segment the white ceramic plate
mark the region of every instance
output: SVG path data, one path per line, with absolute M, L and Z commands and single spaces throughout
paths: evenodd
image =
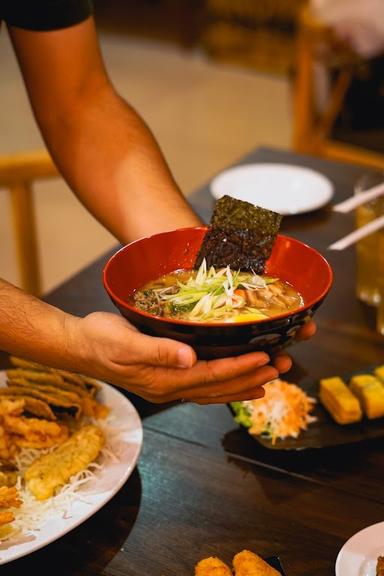
M 96 512 L 114 496 L 127 480 L 135 466 L 141 449 L 143 438 L 143 432 L 141 420 L 136 410 L 128 399 L 117 390 L 109 385 L 101 382 L 102 387 L 99 396 L 102 402 L 110 407 L 110 415 L 102 426 L 106 431 L 108 442 L 117 458 L 110 459 L 103 466 L 101 470 L 76 493 L 76 497 L 64 511 L 57 512 L 34 530 L 19 534 L 10 540 L 0 543 L 0 564 L 4 564 L 28 554 L 43 547 L 62 536 L 86 520 Z M 0 370 L 0 386 L 5 386 L 5 373 Z
M 264 208 L 269 209 L 284 215 L 290 215 L 308 212 L 318 209 L 329 203 L 333 195 L 333 186 L 329 179 L 323 175 L 309 168 L 282 164 L 250 164 L 231 168 L 221 173 L 212 180 L 210 187 L 213 197 L 218 199 L 225 195 L 228 195 Z
M 384 555 L 384 521 L 370 526 L 360 531 L 351 537 L 344 545 L 341 549 L 337 557 L 335 571 L 336 569 L 336 576 L 376 576 L 376 570 L 377 558 Z

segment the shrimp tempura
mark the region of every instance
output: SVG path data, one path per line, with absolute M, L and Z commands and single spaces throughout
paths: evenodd
M 244 550 L 234 556 L 233 561 L 233 565 L 235 573 L 235 576 L 281 576 L 280 572 L 276 570 L 268 564 L 259 556 L 247 550 Z
M 232 573 L 229 567 L 217 557 L 210 557 L 202 560 L 196 565 L 195 570 L 195 576 L 232 576 Z

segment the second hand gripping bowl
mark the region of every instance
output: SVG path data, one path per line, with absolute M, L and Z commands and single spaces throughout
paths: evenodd
M 277 214 L 225 196 L 217 202 L 210 226 L 185 228 L 161 233 L 132 242 L 119 250 L 108 260 L 103 273 L 104 285 L 110 297 L 123 316 L 143 332 L 154 336 L 170 338 L 190 344 L 202 360 L 234 356 L 253 351 L 264 351 L 272 355 L 292 342 L 299 328 L 312 317 L 330 290 L 333 277 L 331 266 L 319 252 L 298 240 L 277 233 L 281 218 Z M 142 295 L 156 304 L 142 305 Z M 244 219 L 241 211 L 245 206 L 248 216 Z M 220 211 L 225 208 L 225 216 L 220 219 Z M 271 221 L 275 230 L 271 234 Z

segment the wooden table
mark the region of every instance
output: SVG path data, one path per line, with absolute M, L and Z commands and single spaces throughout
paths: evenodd
M 144 445 L 138 467 L 120 492 L 96 515 L 60 540 L 29 556 L 2 567 L 2 575 L 53 573 L 57 576 L 84 576 L 100 574 L 111 576 L 190 576 L 198 559 L 216 554 L 229 563 L 236 552 L 248 548 L 264 556 L 279 555 L 288 576 L 329 576 L 334 574 L 334 563 L 338 550 L 352 534 L 366 526 L 384 520 L 384 445 L 382 440 L 330 450 L 278 453 L 262 448 L 234 423 L 227 407 L 218 405 L 203 407 L 191 404 L 153 406 L 137 398 L 132 398 L 144 422 Z M 317 315 L 318 333 L 314 339 L 291 348 L 295 364 L 289 378 L 297 381 L 346 372 L 384 361 L 384 339 L 374 332 L 372 312 L 356 300 L 354 294 L 354 249 L 340 253 L 326 252 L 335 272 L 335 282 L 331 293 Z M 108 253 L 47 296 L 47 301 L 72 313 L 83 315 L 95 310 L 114 310 L 103 289 L 100 277 Z M 284 223 L 285 232 L 309 243 L 324 253 L 328 244 L 350 231 L 353 225 L 352 217 L 333 213 L 325 209 L 312 214 L 287 218 Z M 284 162 L 312 167 L 327 175 L 334 183 L 337 202 L 350 195 L 355 181 L 361 172 L 359 168 L 300 156 L 276 150 L 259 149 L 245 158 L 243 162 Z M 199 213 L 208 220 L 212 206 L 208 189 L 204 188 L 192 196 L 191 201 Z

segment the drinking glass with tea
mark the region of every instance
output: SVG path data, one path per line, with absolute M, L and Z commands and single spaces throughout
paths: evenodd
M 356 249 L 356 274 L 357 272 L 356 285 L 357 297 L 364 302 L 370 305 L 377 305 L 380 301 L 380 294 L 378 278 L 379 276 L 379 243 L 381 231 L 377 231 L 357 242 Z M 376 199 L 358 206 L 355 213 L 356 219 L 356 227 L 361 227 L 378 217 L 384 215 L 384 195 Z M 361 194 L 375 186 L 384 183 L 384 171 L 375 171 L 375 172 L 364 174 L 358 181 L 355 187 L 355 194 Z
M 358 241 L 356 245 L 356 294 L 359 299 L 369 305 L 377 306 L 377 331 L 384 335 L 384 230 L 381 229 Z M 356 208 L 355 215 L 357 228 L 365 225 L 377 218 L 384 215 L 384 194 L 373 200 L 362 204 Z M 384 184 L 384 171 L 380 171 L 371 172 L 363 175 L 358 181 L 355 187 L 355 194 L 362 194 L 376 186 Z

